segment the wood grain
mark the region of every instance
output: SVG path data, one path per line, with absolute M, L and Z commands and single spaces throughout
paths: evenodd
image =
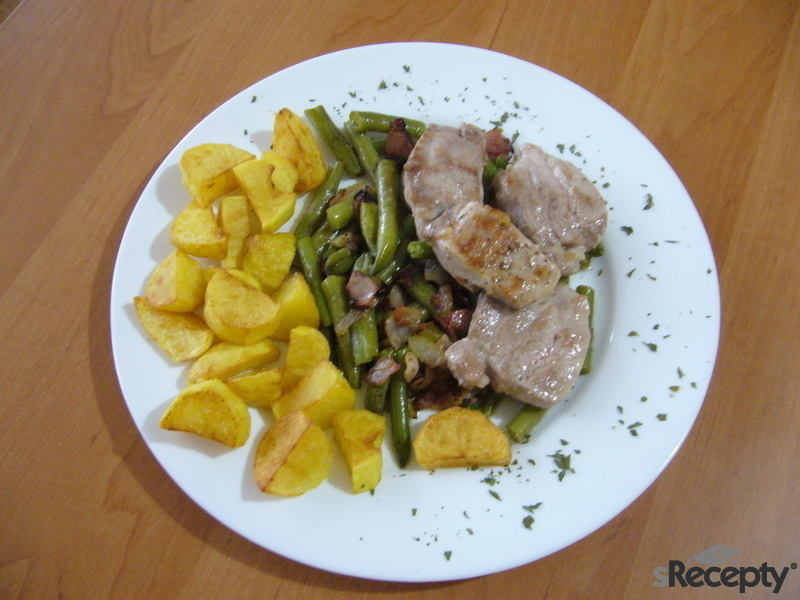
M 798 560 L 800 520 L 800 449 L 798 445 L 800 357 L 795 343 L 800 314 L 797 231 L 800 224 L 800 60 L 800 12 L 791 0 L 587 0 L 481 3 L 435 0 L 380 3 L 234 0 L 219 2 L 26 0 L 0 27 L 0 148 L 0 365 L 0 598 L 294 598 L 336 600 L 393 595 L 421 599 L 536 598 L 565 599 L 718 598 L 723 590 L 654 588 L 653 569 L 720 543 L 740 550 L 739 564 L 785 566 Z M 583 540 L 533 564 L 478 579 L 442 584 L 402 585 L 353 579 L 309 568 L 253 546 L 206 515 L 166 477 L 137 432 L 119 392 L 110 351 L 108 315 L 110 281 L 118 244 L 132 207 L 159 161 L 194 124 L 237 91 L 287 66 L 322 53 L 364 44 L 408 40 L 443 41 L 489 48 L 528 60 L 569 78 L 605 100 L 643 131 L 671 163 L 693 198 L 711 237 L 722 289 L 722 336 L 715 374 L 703 409 L 685 444 L 655 483 L 623 513 Z M 800 573 L 791 571 L 779 597 L 800 598 Z M 773 597 L 768 589 L 752 589 L 746 597 Z

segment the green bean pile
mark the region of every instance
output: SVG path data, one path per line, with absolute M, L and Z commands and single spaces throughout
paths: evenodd
M 354 389 L 364 389 L 365 407 L 379 414 L 388 413 L 396 457 L 401 468 L 407 464 L 411 450 L 409 422 L 416 415 L 418 396 L 407 369 L 418 361 L 423 370 L 447 379 L 442 342 L 454 341 L 455 331 L 442 326 L 456 309 L 471 312 L 476 298 L 440 270 L 437 278 L 426 277 L 426 267 L 436 269 L 434 256 L 428 243 L 417 239 L 412 215 L 402 198 L 401 179 L 403 158 L 386 155 L 387 133 L 399 123 L 413 143 L 425 132 L 425 123 L 373 112 L 353 111 L 342 129 L 333 122 L 323 106 L 315 106 L 304 113 L 335 159 L 328 169 L 325 181 L 313 192 L 307 209 L 299 218 L 295 230 L 297 241 L 297 261 L 310 287 L 320 313 L 320 328 L 331 344 L 332 359 Z M 509 435 L 517 442 L 525 441 L 546 411 L 525 405 L 508 424 Z M 490 390 L 462 390 L 452 401 L 490 414 L 505 396 Z M 363 276 L 371 278 L 369 300 L 362 303 L 350 288 Z M 412 328 L 395 327 L 399 312 L 412 319 Z M 442 304 L 436 300 L 443 291 L 458 299 Z M 501 165 L 489 162 L 484 178 L 491 177 Z M 392 336 L 393 327 L 406 333 Z M 356 182 L 342 186 L 350 178 Z

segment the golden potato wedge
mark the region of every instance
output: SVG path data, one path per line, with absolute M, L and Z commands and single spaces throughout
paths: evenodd
M 318 328 L 320 323 L 320 317 L 316 302 L 309 286 L 302 273 L 297 272 L 288 276 L 272 296 L 273 300 L 281 303 L 282 309 L 280 322 L 271 338 L 285 341 L 289 339 L 291 331 L 296 327 L 303 326 Z
M 208 206 L 202 206 L 193 200 L 173 221 L 170 228 L 170 238 L 173 245 L 190 255 L 218 260 L 223 259 L 227 253 L 227 237 L 218 224 L 212 208 Z
M 333 416 L 333 424 L 334 438 L 341 451 L 350 472 L 353 493 L 359 493 L 375 489 L 382 477 L 382 445 L 386 429 L 386 422 L 385 417 L 364 409 L 338 411 Z
M 245 346 L 222 341 L 212 346 L 192 364 L 187 374 L 187 383 L 194 383 L 205 380 L 214 379 L 225 380 L 244 372 L 265 366 L 278 360 L 281 352 L 279 346 L 271 340 L 265 339 L 258 342 Z
M 226 254 L 222 259 L 222 266 L 231 269 L 241 269 L 241 263 L 244 252 L 244 243 L 247 237 L 252 233 L 251 228 L 250 206 L 247 197 L 243 194 L 232 193 L 221 197 L 219 205 L 219 210 L 217 216 L 220 228 L 227 238 Z
M 213 379 L 188 386 L 178 394 L 160 420 L 160 427 L 169 430 L 188 432 L 213 440 L 234 448 L 243 446 L 249 437 L 251 422 L 246 404 L 221 381 L 217 379 Z
M 287 392 L 298 384 L 318 362 L 330 358 L 330 347 L 327 339 L 323 333 L 314 327 L 300 325 L 292 330 L 289 335 L 289 339 L 286 351 L 286 358 L 282 373 L 281 390 Z
M 256 287 L 249 285 L 227 270 L 220 267 L 213 275 L 207 286 L 203 311 L 204 319 L 209 326 L 222 340 L 243 345 L 251 344 L 267 337 L 273 333 L 280 322 L 281 306 Z
M 249 236 L 245 242 L 245 250 L 242 262 L 242 269 L 251 274 L 259 281 L 264 292 L 272 294 L 279 288 L 288 274 L 295 256 L 296 248 L 296 239 L 294 234 L 289 232 L 281 232 L 277 233 L 262 233 Z
M 300 117 L 287 108 L 283 108 L 275 117 L 274 124 L 273 150 L 293 163 L 298 173 L 298 180 L 295 190 L 298 194 L 312 190 L 325 180 L 327 171 L 321 150 L 310 128 Z
M 287 158 L 279 154 L 274 151 L 265 151 L 260 158 L 273 165 L 272 181 L 275 187 L 282 192 L 294 192 L 297 185 L 299 175 L 297 170 L 293 163 Z
M 278 418 L 295 411 L 302 410 L 318 425 L 324 429 L 331 427 L 333 414 L 340 410 L 352 409 L 355 405 L 355 392 L 348 383 L 339 369 L 328 360 L 323 360 L 318 362 L 296 386 L 282 396 L 272 404 L 273 414 Z
M 428 417 L 413 440 L 413 447 L 417 461 L 422 468 L 429 470 L 448 467 L 489 466 L 507 466 L 511 460 L 510 442 L 506 434 L 486 416 L 478 411 L 456 406 L 443 410 Z
M 320 485 L 327 477 L 331 469 L 333 453 L 333 446 L 321 428 L 312 421 L 305 413 L 298 411 L 286 415 L 278 419 L 267 430 L 257 446 L 254 464 L 254 480 L 259 489 L 266 493 L 279 496 L 298 496 Z
M 161 310 L 154 307 L 144 297 L 138 296 L 132 300 L 138 317 L 144 328 L 153 340 L 176 362 L 181 362 L 196 358 L 206 352 L 214 341 L 214 334 L 204 321 L 192 313 L 179 313 Z
M 202 274 L 202 266 L 182 250 L 176 249 L 161 263 L 156 267 L 146 287 L 145 296 L 152 306 L 159 309 L 176 312 L 189 312 L 195 309 L 203 302 L 206 286 L 206 281 Z
M 262 233 L 273 233 L 289 220 L 294 213 L 296 202 L 296 195 L 295 191 L 285 192 L 277 188 L 273 180 L 275 165 L 266 159 L 260 158 L 237 165 L 233 171 L 239 186 L 247 196 L 260 221 Z
M 204 206 L 209 205 L 212 201 L 234 189 L 237 185 L 237 181 L 231 170 L 236 166 L 244 162 L 255 159 L 255 155 L 247 151 L 228 144 L 206 143 L 187 149 L 182 155 L 179 164 L 183 183 L 193 200 Z
M 255 369 L 225 380 L 230 389 L 249 404 L 261 408 L 269 408 L 273 402 L 279 398 L 281 394 L 282 371 L 280 367 Z

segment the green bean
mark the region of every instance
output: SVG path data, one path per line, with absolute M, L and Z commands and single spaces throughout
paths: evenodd
M 407 244 L 410 257 L 414 259 L 432 259 L 436 257 L 431 246 L 429 243 L 423 240 L 412 240 Z
M 379 333 L 375 310 L 369 308 L 357 321 L 350 326 L 351 339 L 353 350 L 354 361 L 357 366 L 364 364 L 372 360 L 377 354 L 379 350 Z
M 356 131 L 361 132 L 372 131 L 386 133 L 390 130 L 391 122 L 398 117 L 386 114 L 368 111 L 352 111 L 349 116 L 349 119 Z M 419 138 L 426 129 L 425 123 L 419 120 L 404 118 L 406 129 L 413 138 Z
M 332 322 L 326 299 L 322 290 L 322 274 L 319 265 L 319 256 L 313 241 L 310 237 L 305 237 L 297 240 L 296 247 L 296 253 L 300 263 L 302 271 L 313 295 L 320 317 L 320 324 L 325 327 L 330 326 Z
M 318 228 L 320 224 L 325 218 L 325 212 L 328 202 L 336 193 L 344 173 L 344 164 L 337 160 L 328 170 L 325 181 L 317 187 L 313 193 L 310 204 L 298 221 L 295 231 L 297 239 L 310 236 Z
M 343 247 L 335 250 L 329 254 L 325 261 L 324 272 L 330 275 L 343 275 L 349 272 L 353 267 L 358 255 L 347 247 Z
M 337 230 L 343 228 L 350 222 L 354 215 L 354 198 L 347 198 L 327 208 L 326 213 L 327 222 L 333 229 Z
M 473 408 L 488 417 L 492 416 L 492 415 L 499 404 L 508 397 L 504 394 L 491 389 L 487 394 L 486 392 L 479 401 Z
M 594 333 L 593 328 L 594 315 L 595 295 L 594 289 L 592 287 L 585 285 L 578 285 L 575 290 L 586 297 L 589 304 L 589 321 L 590 339 L 583 365 L 580 371 L 581 375 L 587 374 L 591 371 L 593 354 Z
M 381 159 L 376 167 L 375 174 L 379 213 L 377 237 L 377 252 L 375 260 L 375 268 L 378 272 L 389 265 L 397 250 L 400 235 L 398 219 L 399 172 L 396 163 L 389 159 Z
M 381 157 L 371 138 L 367 133 L 356 131 L 351 122 L 345 123 L 345 131 L 352 146 L 364 173 L 371 177 L 374 172 L 375 168 Z
M 377 249 L 378 213 L 378 205 L 371 202 L 362 202 L 359 207 L 359 222 L 363 238 L 368 248 L 372 254 L 376 254 Z
M 372 275 L 373 271 L 374 262 L 372 257 L 369 252 L 363 252 L 357 259 L 353 266 L 352 270 L 361 272 L 368 275 Z
M 383 415 L 386 409 L 386 401 L 390 384 L 390 380 L 388 378 L 386 382 L 378 385 L 368 384 L 365 391 L 365 408 L 377 414 Z
M 388 394 L 389 400 L 390 423 L 394 447 L 399 465 L 402 469 L 407 465 L 411 451 L 410 420 L 410 401 L 408 385 L 402 370 L 391 375 Z
M 382 384 L 373 384 L 368 381 L 366 386 L 364 403 L 366 409 L 381 415 L 386 411 L 386 403 L 391 377 L 390 375 Z M 391 358 L 393 354 L 393 350 L 389 348 L 385 348 L 378 353 L 378 358 L 385 357 Z
M 362 167 L 349 140 L 336 125 L 332 120 L 323 106 L 320 105 L 303 111 L 318 134 L 329 148 L 337 159 L 343 163 L 345 169 L 350 176 L 355 177 L 362 173 Z
M 349 304 L 345 287 L 347 282 L 342 275 L 331 275 L 322 280 L 321 287 L 334 325 L 340 322 L 349 311 Z M 354 360 L 351 336 L 349 330 L 340 335 L 335 333 L 335 347 L 338 366 L 344 374 L 348 382 L 354 388 L 361 388 L 361 374 Z
M 508 422 L 507 429 L 511 438 L 516 442 L 525 442 L 533 430 L 541 421 L 547 409 L 541 407 L 525 404 L 521 408 L 517 414 Z
M 413 278 L 410 284 L 402 286 L 414 299 L 431 312 L 437 312 L 431 301 L 432 297 L 436 294 L 438 290 L 436 286 L 425 279 L 423 273 L 416 273 Z

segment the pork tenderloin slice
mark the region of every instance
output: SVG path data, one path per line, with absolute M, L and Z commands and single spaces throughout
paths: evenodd
M 586 298 L 565 285 L 557 285 L 552 293 L 521 309 L 514 310 L 486 294 L 480 295 L 467 337 L 452 344 L 446 351 L 447 364 L 456 379 L 465 387 L 483 387 L 479 384 L 487 377 L 493 388 L 520 401 L 542 407 L 549 407 L 562 401 L 574 386 L 583 364 L 591 339 L 589 324 L 589 305 Z
M 429 241 L 440 264 L 462 285 L 473 290 L 480 289 L 517 310 L 550 293 L 560 279 L 560 272 L 553 262 L 512 224 L 507 213 L 477 202 L 469 202 L 447 210 L 420 231 L 420 237 Z
M 578 271 L 586 253 L 599 243 L 605 232 L 607 224 L 607 206 L 597 187 L 572 163 L 547 153 L 541 148 L 533 144 L 524 144 L 519 147 L 515 161 L 495 179 L 495 194 L 497 206 L 509 214 L 513 223 L 554 261 L 564 275 L 572 274 Z
M 417 142 L 403 169 L 403 181 L 406 201 L 413 213 L 419 230 L 420 222 L 427 223 L 437 218 L 447 209 L 468 202 L 482 202 L 483 196 L 482 174 L 487 160 L 485 131 L 471 124 L 462 124 L 459 128 L 430 124 Z

